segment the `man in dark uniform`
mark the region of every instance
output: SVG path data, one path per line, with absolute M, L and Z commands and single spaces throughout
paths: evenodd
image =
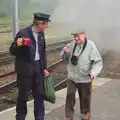
M 50 15 L 42 13 L 35 13 L 34 15 L 34 19 L 33 24 L 27 27 L 20 30 L 17 34 L 15 39 L 12 44 L 10 48 L 10 53 L 16 57 L 15 62 L 15 68 L 17 75 L 17 80 L 19 84 L 18 87 L 19 91 L 16 108 L 16 120 L 25 120 L 25 118 L 27 114 L 27 104 L 26 104 L 30 90 L 32 90 L 32 94 L 34 98 L 34 112 L 35 120 L 44 120 L 44 75 L 48 77 L 49 73 L 47 70 L 46 57 L 46 51 L 45 53 L 46 45 L 44 35 L 44 30 L 47 28 L 49 20 Z

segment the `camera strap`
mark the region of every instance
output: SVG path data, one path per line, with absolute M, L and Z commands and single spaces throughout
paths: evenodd
M 86 47 L 87 43 L 87 38 L 84 43 L 83 48 L 79 56 L 82 54 Z M 72 57 L 74 53 L 77 45 L 77 43 L 75 43 L 75 44 L 72 55 Z

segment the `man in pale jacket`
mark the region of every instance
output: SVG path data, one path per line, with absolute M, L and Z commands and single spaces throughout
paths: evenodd
M 66 114 L 65 120 L 73 120 L 74 110 L 75 101 L 75 97 L 76 89 L 78 90 L 79 98 L 80 98 L 80 102 L 81 118 L 84 120 L 88 120 L 90 116 L 90 102 L 91 86 L 91 82 L 100 72 L 102 68 L 102 59 L 97 49 L 95 44 L 91 41 L 87 39 L 86 34 L 83 32 L 79 32 L 77 33 L 73 33 L 75 40 L 74 40 L 65 47 L 64 48 L 61 53 L 63 60 L 68 61 L 68 66 L 67 68 L 69 81 L 68 79 L 67 84 L 67 92 L 66 99 L 65 112 L 65 116 Z

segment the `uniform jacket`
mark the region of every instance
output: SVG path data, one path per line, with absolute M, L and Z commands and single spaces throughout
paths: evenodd
M 34 68 L 35 59 L 36 47 L 36 42 L 32 32 L 32 26 L 33 25 L 29 26 L 20 30 L 17 34 L 15 39 L 10 47 L 10 52 L 14 57 L 15 55 L 15 69 L 18 74 L 25 75 L 29 75 L 33 72 Z M 46 45 L 44 35 L 44 33 L 40 33 L 41 38 L 40 39 L 39 41 L 38 39 L 38 44 L 40 59 L 41 66 L 39 66 L 43 69 L 42 70 L 47 68 L 46 59 L 46 51 L 45 53 Z M 16 40 L 19 38 L 23 38 L 21 37 L 26 37 L 30 39 L 30 44 L 29 46 L 25 46 L 17 47 Z
M 78 55 L 79 56 L 79 60 L 77 65 L 76 66 L 72 65 L 71 60 L 73 49 L 74 49 L 75 41 L 73 41 L 66 46 L 68 49 L 68 53 L 63 52 L 63 49 L 61 53 L 62 58 L 68 58 L 68 64 L 67 68 L 68 74 L 68 78 L 76 82 L 81 83 L 85 83 L 90 82 L 90 76 L 89 76 L 90 74 L 94 75 L 95 78 L 98 74 L 99 74 L 101 70 L 103 65 L 102 64 L 102 59 L 97 49 L 95 44 L 92 41 L 88 40 L 87 39 L 87 44 L 84 50 L 80 56 Z M 80 49 L 83 49 L 83 45 L 81 46 L 79 45 L 76 47 L 75 53 L 77 56 L 77 52 L 76 51 L 81 51 L 79 52 L 83 51 Z

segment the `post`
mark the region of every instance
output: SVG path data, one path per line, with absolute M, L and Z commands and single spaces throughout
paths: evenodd
M 12 6 L 13 10 L 12 13 L 12 17 L 13 21 L 12 19 L 13 23 L 12 25 L 13 33 L 13 39 L 14 39 L 18 31 L 18 0 L 12 0 Z
M 91 120 L 91 110 L 92 98 L 92 93 L 93 83 L 93 79 L 91 82 L 90 95 L 90 112 L 89 119 L 87 120 Z

